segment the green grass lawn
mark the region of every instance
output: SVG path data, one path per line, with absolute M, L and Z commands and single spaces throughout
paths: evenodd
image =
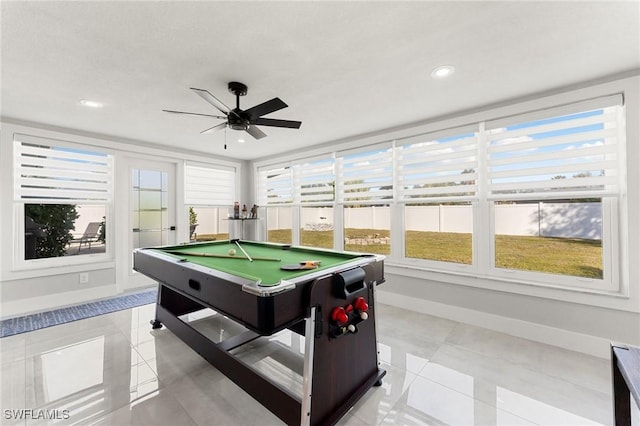
M 496 240 L 496 266 L 500 268 L 534 271 L 599 279 L 603 279 L 602 252 L 602 246 L 600 240 L 594 240 L 542 237 L 515 236 L 497 235 Z
M 267 240 L 270 242 L 285 244 L 291 244 L 292 240 L 291 235 L 291 229 L 278 229 L 276 230 L 269 230 Z
M 301 245 L 322 248 L 326 248 L 333 249 L 333 231 L 307 231 L 301 230 L 300 240 L 301 238 Z M 291 244 L 292 238 L 290 229 L 282 229 L 278 230 L 268 230 L 268 241 L 278 243 Z
M 405 238 L 406 252 L 406 256 L 411 258 L 435 260 L 465 264 L 472 264 L 472 241 L 471 234 L 459 233 L 435 232 L 413 231 L 406 231 Z
M 301 230 L 301 245 L 323 248 L 333 249 L 333 231 L 309 231 Z M 345 246 L 345 250 L 359 252 L 365 251 L 369 253 L 384 254 L 390 254 L 390 245 L 386 244 L 369 244 L 365 245 L 353 244 L 349 244 Z M 357 238 L 377 235 L 381 237 L 389 237 L 389 230 L 360 229 L 345 229 L 345 237 L 350 238 Z M 283 229 L 285 230 L 272 230 L 268 231 L 268 241 L 287 244 L 291 244 L 291 230 Z
M 602 261 L 602 248 L 601 241 L 561 238 L 497 235 L 496 240 L 496 267 L 500 268 L 531 271 L 599 279 L 603 278 Z M 467 264 L 472 264 L 472 234 L 435 232 L 406 231 L 406 257 Z M 301 231 L 301 239 L 302 245 L 326 248 L 333 248 L 333 231 Z M 350 251 L 375 253 L 388 255 L 390 251 L 390 244 L 347 244 L 344 249 Z M 372 236 L 389 237 L 389 230 L 361 229 L 345 229 L 345 238 L 361 238 Z M 291 244 L 291 230 L 270 230 L 268 240 L 274 242 Z

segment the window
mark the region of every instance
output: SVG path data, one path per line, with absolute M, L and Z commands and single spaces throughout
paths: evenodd
M 185 203 L 188 209 L 189 229 L 189 241 L 209 241 L 229 238 L 229 206 L 233 205 L 235 197 L 235 169 L 221 166 L 208 166 L 192 164 L 185 164 Z
M 338 179 L 337 184 L 338 202 L 345 204 L 357 205 L 380 203 L 387 203 L 393 199 L 393 161 L 391 144 L 386 144 L 378 149 L 367 148 L 366 150 L 359 150 L 342 153 L 337 157 L 337 173 Z
M 269 207 L 266 209 L 267 241 L 277 243 L 288 244 L 292 244 L 292 234 L 293 224 L 292 207 L 288 206 L 282 206 L 280 207 Z
M 259 171 L 258 184 L 260 189 L 258 196 L 259 205 L 262 206 L 289 204 L 293 203 L 294 191 L 292 169 L 288 166 L 283 167 L 263 169 Z
M 408 204 L 404 205 L 405 235 L 405 258 L 471 265 L 473 261 L 473 249 L 472 245 L 474 208 L 470 202 L 456 202 L 458 203 L 416 204 Z
M 298 204 L 307 205 L 313 205 L 331 203 L 335 200 L 335 182 L 334 161 L 332 158 L 328 158 L 296 164 L 293 169 L 294 173 L 294 186 L 295 200 Z
M 267 241 L 278 243 L 289 244 L 293 244 L 293 211 L 291 206 L 293 202 L 293 178 L 292 169 L 288 166 L 260 169 L 258 175 L 258 202 L 260 206 L 264 208 L 266 218 L 266 229 Z
M 267 226 L 267 241 L 292 244 L 297 241 L 300 245 L 325 248 L 334 248 L 334 217 L 335 181 L 334 162 L 333 157 L 302 160 L 294 164 L 262 169 L 258 171 L 259 203 L 266 208 Z
M 300 245 L 331 249 L 334 245 L 334 211 L 333 202 L 335 198 L 335 181 L 334 162 L 333 158 L 324 158 L 322 159 L 315 159 L 296 164 L 293 168 L 295 194 L 294 201 L 300 205 Z
M 614 215 L 607 213 L 618 203 L 620 169 L 619 108 L 620 99 L 614 96 L 583 105 L 575 105 L 487 124 L 488 197 L 491 202 L 494 233 L 494 257 L 492 266 L 500 270 L 513 270 L 567 276 L 600 281 L 599 287 L 613 286 L 612 275 L 616 273 L 605 258 L 605 252 L 614 242 L 615 232 L 604 232 L 615 225 Z
M 354 205 L 344 206 L 344 250 L 389 255 L 391 250 L 390 241 L 391 224 L 390 205 L 372 205 L 366 206 Z
M 618 226 L 625 187 L 625 113 L 621 95 L 613 95 L 398 139 L 393 141 L 328 154 L 323 158 L 259 169 L 262 184 L 258 191 L 268 208 L 290 206 L 292 240 L 324 247 L 385 254 L 391 263 L 414 265 L 428 269 L 490 279 L 610 291 L 618 290 L 620 260 L 615 257 L 625 250 L 619 238 Z M 270 214 L 269 229 L 274 229 L 274 220 Z M 332 164 L 336 170 L 333 178 L 330 172 Z
M 597 279 L 603 280 L 603 261 L 602 238 L 603 207 L 600 199 L 589 200 L 500 202 L 495 204 L 494 211 L 495 243 L 495 266 L 502 269 L 519 270 Z
M 16 135 L 14 144 L 15 172 L 14 197 L 24 231 L 24 238 L 19 244 L 20 258 L 30 261 L 51 258 L 107 253 L 108 244 L 107 226 L 112 198 L 113 176 L 113 155 L 88 150 L 58 141 L 24 135 Z
M 406 258 L 471 265 L 473 261 L 473 251 L 472 244 L 474 209 L 473 202 L 477 201 L 478 161 L 478 139 L 472 128 L 466 128 L 439 134 L 430 134 L 417 136 L 398 141 L 398 166 L 399 198 L 404 204 L 405 241 L 404 254 Z
M 189 222 L 189 237 L 190 241 L 195 242 L 211 241 L 229 239 L 229 222 L 228 218 L 229 212 L 229 208 L 198 206 L 188 206 Z
M 343 206 L 343 225 L 344 249 L 352 251 L 385 254 L 390 254 L 391 228 L 391 221 L 390 202 L 394 197 L 393 180 L 393 150 L 390 142 L 382 145 L 338 153 L 337 159 L 337 170 L 338 182 L 337 186 L 338 200 Z
M 325 248 L 333 248 L 334 244 L 334 230 L 333 217 L 334 207 L 321 206 L 317 207 L 304 206 L 300 208 L 300 221 L 301 225 L 300 234 L 300 244 L 306 246 Z

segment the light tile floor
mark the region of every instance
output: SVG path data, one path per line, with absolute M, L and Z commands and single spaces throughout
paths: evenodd
M 149 321 L 154 315 L 154 304 L 0 339 L 2 425 L 62 424 L 155 425 L 280 425 L 280 421 L 167 330 L 151 330 Z M 612 425 L 610 366 L 606 360 L 439 318 L 380 304 L 377 308 L 380 360 L 387 373 L 381 386 L 370 390 L 341 421 L 340 425 L 533 425 Z M 300 393 L 304 338 L 289 332 L 282 332 L 236 349 L 234 353 L 284 386 Z M 201 331 L 217 342 L 244 329 L 209 310 L 186 317 Z M 52 414 L 57 420 L 15 418 L 26 413 L 33 417 Z M 639 424 L 637 409 L 634 413 L 634 424 Z

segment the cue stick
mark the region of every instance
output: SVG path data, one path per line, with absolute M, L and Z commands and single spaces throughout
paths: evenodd
M 253 262 L 253 260 L 249 255 L 243 248 L 239 243 L 239 240 L 235 239 L 236 240 L 233 240 L 240 250 L 243 252 L 250 262 Z
M 212 253 L 194 252 L 192 253 L 180 251 L 166 251 L 167 253 L 187 256 L 206 257 L 227 258 L 231 259 L 240 260 L 246 260 L 246 258 L 233 256 L 229 255 Z M 282 261 L 278 258 L 260 257 L 254 257 L 253 260 L 274 261 Z

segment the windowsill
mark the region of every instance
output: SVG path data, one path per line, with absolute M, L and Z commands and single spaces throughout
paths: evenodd
M 632 312 L 640 312 L 638 301 L 634 301 L 627 295 L 620 292 L 614 292 L 592 289 L 583 289 L 571 287 L 555 286 L 551 284 L 528 282 L 522 280 L 483 276 L 474 273 L 459 271 L 445 271 L 430 269 L 420 266 L 385 262 L 385 272 L 395 275 L 444 283 L 471 287 L 535 297 L 601 307 Z
M 82 255 L 87 258 L 77 259 L 73 259 L 73 263 L 62 264 L 56 265 L 49 262 L 38 264 L 29 264 L 26 262 L 21 265 L 16 265 L 8 272 L 3 276 L 3 280 L 9 281 L 13 280 L 42 277 L 46 276 L 68 274 L 89 271 L 115 268 L 115 260 L 105 255 Z M 68 260 L 69 256 L 64 258 Z

